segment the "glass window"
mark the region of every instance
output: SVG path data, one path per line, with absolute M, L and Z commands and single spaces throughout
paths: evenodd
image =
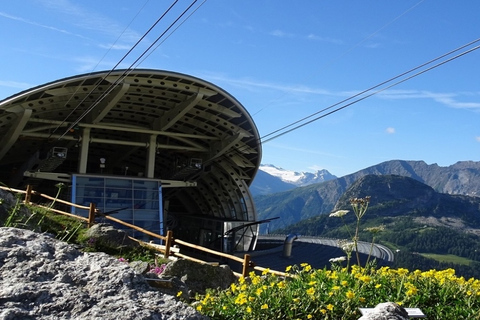
M 72 202 L 86 206 L 91 203 L 95 203 L 97 209 L 114 217 L 156 233 L 160 233 L 163 216 L 161 212 L 161 183 L 157 180 L 122 177 L 105 177 L 82 175 L 74 175 L 72 180 L 73 184 L 72 189 Z M 73 208 L 73 212 L 84 216 L 88 216 L 88 210 Z M 106 222 L 113 223 L 107 219 Z

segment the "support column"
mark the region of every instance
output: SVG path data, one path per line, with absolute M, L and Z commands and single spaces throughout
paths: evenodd
M 155 164 L 157 147 L 156 146 L 157 135 L 151 135 L 150 138 L 146 162 L 146 177 L 149 178 L 154 178 L 155 170 Z
M 81 174 L 86 174 L 87 169 L 88 155 L 89 151 L 90 135 L 91 128 L 84 128 L 83 130 L 81 143 L 80 146 L 79 164 L 78 171 Z

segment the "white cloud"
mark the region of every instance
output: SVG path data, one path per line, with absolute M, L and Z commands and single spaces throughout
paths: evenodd
M 395 128 L 391 127 L 387 127 L 389 128 L 385 128 L 387 129 L 385 130 L 387 134 L 394 134 L 395 132 Z
M 341 45 L 344 43 L 342 40 L 325 37 L 323 37 L 313 34 L 309 34 L 306 38 L 309 40 L 325 42 L 329 42 L 329 43 Z
M 28 20 L 21 17 L 15 16 L 10 15 L 3 12 L 0 12 L 0 16 L 4 17 L 5 18 L 18 21 L 27 24 L 47 29 L 68 35 L 72 35 L 78 37 L 86 39 L 88 39 L 88 38 L 82 35 L 73 33 L 63 29 L 56 28 L 56 27 L 43 24 L 35 22 L 35 21 Z
M 140 34 L 130 29 L 125 29 L 125 27 L 120 25 L 115 21 L 106 16 L 99 14 L 96 12 L 87 10 L 78 3 L 82 2 L 74 2 L 67 0 L 42 0 L 43 5 L 47 8 L 56 12 L 67 21 L 71 24 L 86 30 L 92 30 L 97 33 L 100 32 L 108 36 L 117 38 L 121 35 L 122 40 L 128 43 L 133 43 L 140 38 Z
M 116 50 L 123 50 L 127 51 L 127 50 L 131 49 L 131 47 L 133 46 L 124 44 L 125 45 L 119 44 L 110 44 L 104 45 L 106 44 L 100 44 L 99 47 L 103 49 Z
M 324 167 L 317 165 L 311 165 L 313 166 L 309 166 L 308 169 L 312 170 L 313 172 L 317 172 L 317 171 L 325 169 Z
M 480 136 L 478 136 L 476 137 L 475 138 L 479 143 L 480 141 Z
M 294 35 L 290 33 L 287 33 L 283 31 L 276 29 L 278 30 L 275 30 L 269 33 L 272 35 L 278 37 L 293 37 Z
M 201 76 L 210 80 L 215 80 L 215 82 L 224 82 L 240 87 L 249 88 L 257 88 L 277 90 L 279 91 L 291 93 L 303 93 L 321 95 L 338 95 L 334 92 L 331 92 L 327 90 L 319 88 L 315 88 L 302 85 L 286 85 L 268 82 L 261 81 L 253 79 L 236 79 L 220 74 L 210 74 L 212 73 Z
M 0 80 L 0 86 L 12 88 L 19 89 L 27 89 L 31 87 L 32 87 L 32 85 L 27 83 L 22 82 L 8 81 Z
M 444 93 L 416 90 L 387 90 L 379 94 L 379 97 L 390 99 L 430 99 L 449 107 L 454 108 L 463 109 L 480 110 L 480 102 L 462 102 L 458 100 L 463 96 L 479 96 L 478 94 L 465 92 L 461 93 Z

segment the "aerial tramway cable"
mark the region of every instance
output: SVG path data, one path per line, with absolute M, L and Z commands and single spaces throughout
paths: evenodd
M 140 13 L 144 8 L 148 2 L 150 0 L 147 0 L 131 20 L 130 22 L 124 29 L 114 42 L 110 47 L 105 53 L 101 59 L 100 59 L 92 70 L 89 74 L 92 74 L 95 69 L 97 68 L 100 63 L 106 56 L 115 45 Z M 66 121 L 78 108 L 84 101 L 83 99 L 64 119 L 53 131 L 47 139 L 48 140 Z M 65 105 L 68 105 L 72 99 L 78 92 L 80 90 L 80 86 L 78 86 L 65 103 Z M 97 86 L 88 94 L 88 95 L 92 93 L 93 91 Z M 124 59 L 126 55 L 122 58 L 122 60 Z M 138 42 L 134 45 L 137 46 Z M 113 67 L 112 70 L 114 69 Z
M 110 84 L 108 89 L 95 100 L 92 105 L 85 110 L 74 122 L 70 123 L 70 125 L 61 136 L 56 139 L 59 140 L 65 136 L 70 131 L 96 106 L 111 92 L 115 89 L 116 85 L 122 81 L 127 76 L 133 71 L 135 66 L 142 57 L 176 24 L 191 8 L 198 0 L 194 0 L 169 26 L 165 31 L 161 33 L 151 45 L 128 67 L 117 80 Z M 103 78 L 104 79 L 110 75 L 118 66 L 133 50 L 153 29 L 165 16 L 176 4 L 179 0 L 175 0 L 156 22 L 152 25 L 136 43 L 122 58 Z M 58 130 L 67 120 L 70 115 L 81 106 L 81 104 L 101 85 L 98 82 L 95 86 L 70 113 L 58 127 L 54 131 Z M 154 50 L 159 47 L 157 46 Z
M 346 108 L 369 97 L 377 94 L 422 74 L 438 67 L 474 51 L 480 48 L 480 45 L 476 46 L 438 63 L 385 87 L 364 96 L 324 114 L 314 118 L 313 117 L 324 112 L 369 92 L 395 80 L 407 75 L 422 68 L 427 66 L 460 50 L 467 48 L 480 41 L 480 38 L 479 38 L 464 45 L 418 66 L 380 83 L 352 96 L 303 118 L 270 133 L 260 138 L 261 142 L 264 143 L 268 142 L 318 120 L 326 116 Z M 288 130 L 282 131 L 293 126 L 296 126 Z M 264 139 L 273 135 L 274 136 L 265 140 Z M 300 123 L 306 120 L 308 122 Z

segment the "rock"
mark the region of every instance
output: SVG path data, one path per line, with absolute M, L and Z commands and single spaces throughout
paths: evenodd
M 133 261 L 130 263 L 129 264 L 136 273 L 145 275 L 150 269 L 150 265 L 147 262 L 143 261 Z
M 389 302 L 384 303 L 380 303 L 374 308 L 366 314 L 359 318 L 359 320 L 409 320 L 408 314 L 404 308 L 395 303 Z
M 169 320 L 178 319 L 208 319 L 186 304 L 149 286 L 143 276 L 137 273 L 127 264 L 104 253 L 84 253 L 65 243 L 43 234 L 17 228 L 0 228 L 0 319 L 38 319 L 42 320 L 65 319 L 100 319 L 104 320 L 141 319 Z
M 94 242 L 96 247 L 102 248 L 100 247 L 123 248 L 136 248 L 140 246 L 136 241 L 130 239 L 125 231 L 116 229 L 111 225 L 106 223 L 98 223 L 89 228 L 85 234 L 87 238 L 93 239 L 92 242 Z
M 194 298 L 197 293 L 201 295 L 205 294 L 207 288 L 216 289 L 226 289 L 237 280 L 237 279 L 228 265 L 213 266 L 206 264 L 201 264 L 189 260 L 179 259 L 180 260 L 173 261 L 167 264 L 166 268 L 160 276 L 162 278 L 171 277 L 180 279 L 188 288 L 190 298 Z

